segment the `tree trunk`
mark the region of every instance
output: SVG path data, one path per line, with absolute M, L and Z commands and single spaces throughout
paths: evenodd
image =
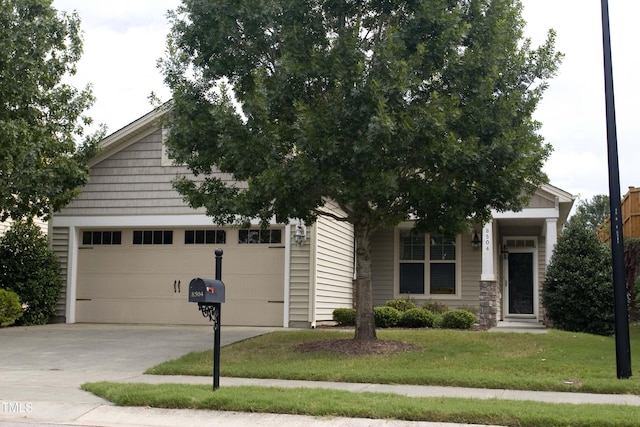
M 354 230 L 356 245 L 356 317 L 355 340 L 377 340 L 376 334 L 373 306 L 373 293 L 371 279 L 371 251 L 370 240 L 371 230 L 367 220 L 361 220 L 354 223 Z

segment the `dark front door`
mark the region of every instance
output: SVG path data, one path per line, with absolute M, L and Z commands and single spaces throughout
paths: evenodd
M 533 268 L 533 253 L 529 252 L 527 253 L 509 253 L 508 258 L 508 314 L 517 315 L 534 315 L 534 291 Z

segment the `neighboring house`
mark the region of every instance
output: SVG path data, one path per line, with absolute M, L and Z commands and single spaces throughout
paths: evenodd
M 11 226 L 13 222 L 14 221 L 10 218 L 3 222 L 0 222 L 0 236 L 2 236 Z M 44 234 L 48 234 L 48 223 L 39 218 L 34 218 L 33 220 L 35 224 L 39 226 Z
M 257 224 L 247 229 L 214 225 L 204 211 L 190 209 L 170 183 L 178 175 L 192 176 L 185 166 L 175 166 L 163 153 L 163 133 L 157 122 L 163 112 L 157 109 L 104 139 L 101 152 L 90 163 L 90 178 L 81 195 L 52 219 L 50 236 L 53 247 L 60 259 L 64 286 L 58 315 L 67 322 L 187 324 L 207 324 L 195 305 L 187 301 L 188 282 L 194 277 L 214 277 L 214 249 L 220 246 L 224 250 L 222 278 L 226 286 L 226 301 L 222 306 L 222 323 L 226 325 L 313 327 L 319 322 L 331 320 L 334 308 L 353 306 L 354 246 L 353 231 L 349 224 L 322 217 L 312 226 L 304 227 L 305 240 L 296 244 L 297 221 L 286 224 L 272 223 L 268 230 L 261 230 Z M 472 231 L 451 239 L 409 233 L 410 223 L 379 231 L 373 238 L 373 281 L 375 304 L 382 305 L 389 299 L 409 296 L 419 302 L 437 300 L 452 307 L 473 306 L 482 308 L 481 321 L 489 326 L 507 317 L 542 319 L 539 297 L 540 285 L 560 229 L 567 217 L 573 202 L 572 195 L 546 184 L 532 197 L 530 205 L 520 213 L 496 213 L 493 221 L 477 231 L 477 240 Z M 329 203 L 326 209 L 336 209 Z

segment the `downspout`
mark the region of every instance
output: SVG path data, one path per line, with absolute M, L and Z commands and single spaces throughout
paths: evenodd
M 290 299 L 291 265 L 291 255 L 292 253 L 291 248 L 292 240 L 291 231 L 292 225 L 290 222 L 285 228 L 285 243 L 286 241 L 285 250 L 284 277 L 284 294 L 283 327 L 288 329 L 290 318 Z
M 317 231 L 319 222 L 317 222 L 311 227 L 312 231 L 309 241 L 309 322 L 312 329 L 316 329 L 316 312 L 317 314 L 316 305 L 317 281 L 316 256 L 317 239 L 318 233 Z M 321 221 L 320 217 L 317 221 Z
M 77 228 L 74 226 L 69 226 L 68 249 L 67 280 L 65 316 L 66 316 L 66 323 L 72 324 L 76 322 L 76 305 L 77 269 L 78 250 L 77 237 Z

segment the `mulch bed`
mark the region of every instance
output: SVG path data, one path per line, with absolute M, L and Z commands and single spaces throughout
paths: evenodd
M 344 339 L 336 339 L 334 340 L 314 341 L 293 346 L 294 350 L 301 353 L 323 352 L 327 353 L 351 355 L 383 355 L 403 353 L 411 351 L 422 350 L 421 346 L 408 343 L 390 340 L 366 340 Z M 348 330 L 354 328 L 340 326 L 333 324 L 326 324 L 324 325 L 318 325 L 318 329 Z M 487 328 L 476 324 L 469 329 L 471 331 L 486 331 Z M 402 328 L 388 328 L 391 329 L 404 329 Z

